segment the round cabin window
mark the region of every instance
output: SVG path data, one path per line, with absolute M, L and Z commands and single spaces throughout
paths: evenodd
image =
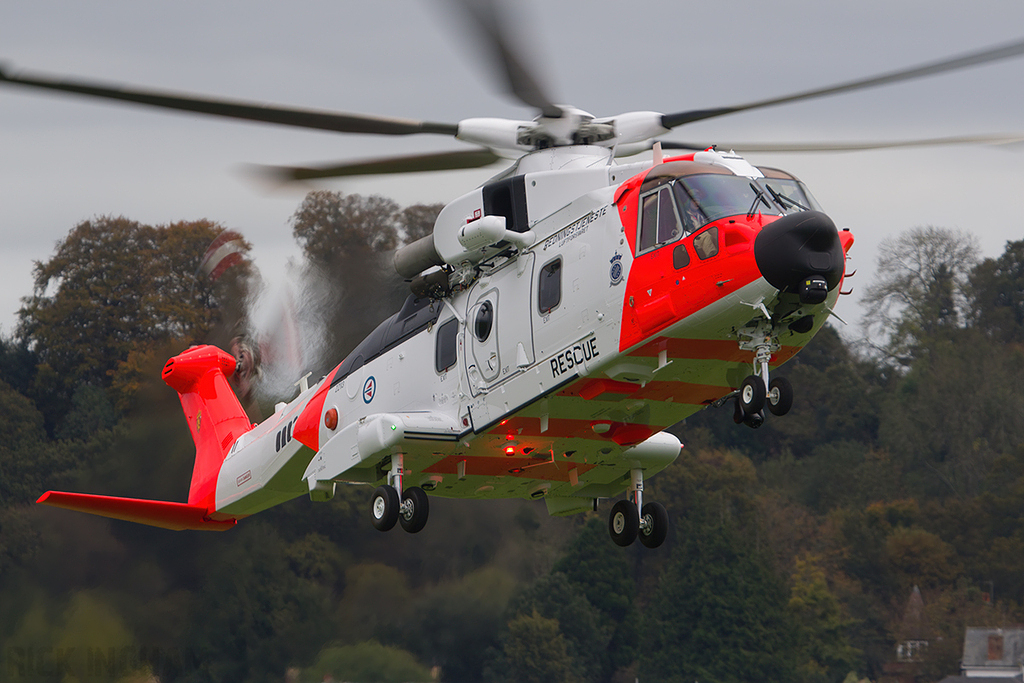
M 493 306 L 490 301 L 485 301 L 478 310 L 474 322 L 474 334 L 478 341 L 483 342 L 487 340 L 492 330 L 494 317 Z

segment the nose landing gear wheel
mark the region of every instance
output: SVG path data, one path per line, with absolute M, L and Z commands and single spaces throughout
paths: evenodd
M 789 381 L 783 377 L 776 377 L 771 380 L 769 384 L 769 390 L 766 397 L 767 408 L 773 415 L 780 416 L 787 414 L 791 408 L 793 403 L 793 390 Z
M 396 489 L 389 485 L 383 485 L 376 488 L 371 504 L 371 521 L 375 529 L 384 532 L 393 528 L 399 517 L 400 505 Z
M 655 501 L 644 504 L 640 520 L 639 538 L 642 544 L 649 548 L 655 548 L 661 545 L 666 538 L 669 524 L 668 514 L 664 506 Z
M 755 375 L 749 375 L 744 379 L 739 391 L 739 403 L 745 414 L 749 415 L 760 412 L 764 407 L 766 396 L 766 390 L 764 382 L 761 378 Z
M 640 521 L 639 515 L 635 504 L 628 500 L 620 500 L 612 508 L 609 520 L 609 531 L 613 542 L 622 547 L 630 546 L 638 536 Z
M 402 528 L 409 533 L 416 533 L 422 530 L 426 524 L 429 512 L 429 504 L 427 494 L 419 487 L 411 487 L 404 491 L 401 511 L 398 517 Z

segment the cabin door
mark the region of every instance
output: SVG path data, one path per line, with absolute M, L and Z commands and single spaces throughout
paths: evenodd
M 492 274 L 483 277 L 474 284 L 469 300 L 465 327 L 467 372 L 471 393 L 475 396 L 514 376 L 533 364 L 534 358 L 531 309 L 534 254 L 522 254 L 518 259 Z

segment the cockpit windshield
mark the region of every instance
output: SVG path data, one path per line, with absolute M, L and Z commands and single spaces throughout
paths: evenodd
M 750 213 L 754 211 L 770 215 L 780 215 L 783 211 L 773 203 L 759 198 L 764 190 L 756 191 L 757 187 L 750 178 L 729 175 L 710 174 L 683 177 L 673 183 L 676 198 L 685 222 L 687 232 L 691 232 L 710 222 L 724 217 Z
M 760 185 L 767 188 L 777 200 L 784 204 L 787 210 L 795 209 L 800 210 L 821 210 L 820 206 L 800 180 L 788 178 L 776 178 L 768 177 L 759 180 Z
M 820 210 L 818 204 L 799 180 L 778 169 L 763 169 L 765 176 L 754 178 L 721 172 L 681 174 L 673 178 L 666 173 L 652 178 L 641 197 L 637 244 L 638 254 L 660 247 L 697 231 L 716 220 L 727 217 L 757 215 L 778 216 L 799 211 Z

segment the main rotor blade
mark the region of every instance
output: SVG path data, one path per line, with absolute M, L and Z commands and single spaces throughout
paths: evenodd
M 36 75 L 16 75 L 0 69 L 0 84 L 10 84 L 122 101 L 167 109 L 312 129 L 316 129 L 347 133 L 364 133 L 390 135 L 405 135 L 427 133 L 455 136 L 459 130 L 457 124 L 437 123 L 386 117 L 283 107 L 265 104 L 207 98 L 186 94 L 178 94 L 70 79 L 61 79 Z
M 774 143 L 752 142 L 720 143 L 714 147 L 747 153 L 754 152 L 789 153 L 815 152 L 857 151 L 903 148 L 943 146 L 971 144 L 1005 146 L 1024 143 L 1024 134 L 983 134 L 981 135 L 956 136 L 910 140 L 847 142 Z M 663 149 L 672 149 L 701 151 L 710 147 L 706 144 L 666 141 L 661 142 Z
M 669 129 L 685 124 L 735 113 L 774 106 L 797 101 L 806 100 L 921 78 L 1005 59 L 1021 56 L 1024 52 L 1024 39 L 1011 43 L 945 60 L 930 63 L 907 69 L 780 97 L 756 101 L 734 106 L 681 112 L 663 115 L 662 124 Z
M 250 166 L 252 170 L 264 177 L 279 183 L 350 176 L 402 173 L 478 168 L 498 162 L 503 158 L 485 148 L 471 150 L 434 153 L 376 159 L 319 167 Z
M 528 105 L 540 110 L 543 116 L 550 118 L 560 118 L 563 114 L 562 108 L 552 102 L 540 80 L 528 66 L 522 52 L 510 38 L 508 25 L 500 15 L 501 0 L 454 0 L 454 4 L 460 6 L 464 15 L 468 17 L 481 33 L 480 42 L 484 50 L 488 52 L 501 70 L 511 93 L 521 101 Z

